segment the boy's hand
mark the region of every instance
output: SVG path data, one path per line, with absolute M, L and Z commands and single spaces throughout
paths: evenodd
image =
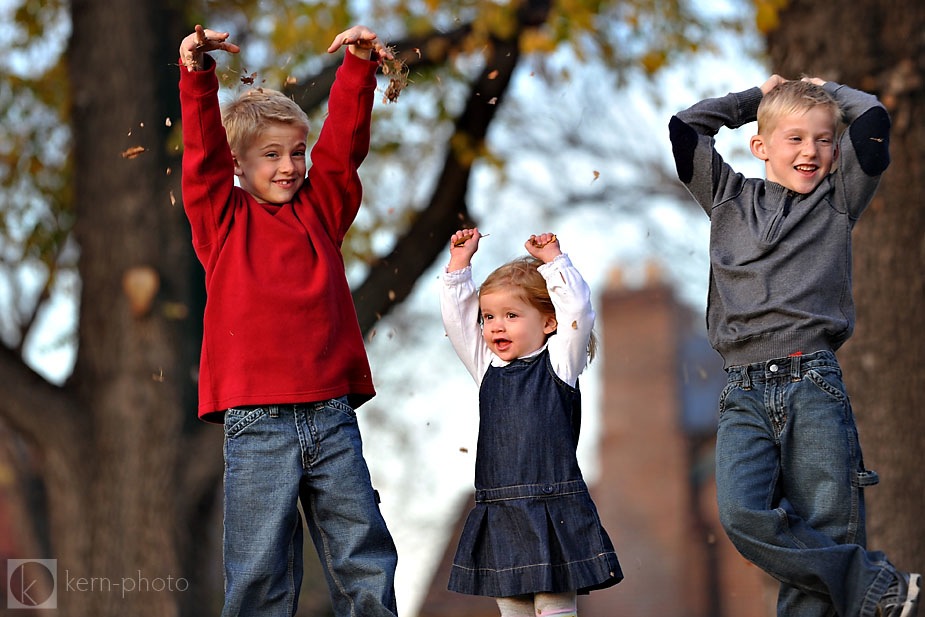
M 556 235 L 551 233 L 544 233 L 539 235 L 533 235 L 525 242 L 525 247 L 529 254 L 538 259 L 544 263 L 548 263 L 552 261 L 558 256 L 562 254 Z
M 825 86 L 826 81 L 818 77 L 804 77 L 801 81 L 811 83 L 818 86 Z
M 469 266 L 473 255 L 478 249 L 478 243 L 482 236 L 476 227 L 472 229 L 462 229 L 454 233 L 450 239 L 450 262 L 448 266 L 449 271 L 459 270 Z
M 780 75 L 774 74 L 768 78 L 768 79 L 760 88 L 763 94 L 768 94 L 772 90 L 781 84 L 786 82 L 787 80 L 781 77 Z
M 193 33 L 184 38 L 180 45 L 179 51 L 182 64 L 190 71 L 202 70 L 203 54 L 210 51 L 221 50 L 231 53 L 237 53 L 241 50 L 237 45 L 227 42 L 230 33 L 205 29 L 200 25 L 196 25 Z
M 337 35 L 328 49 L 328 53 L 333 53 L 346 44 L 350 52 L 359 57 L 367 60 L 371 58 L 373 50 L 377 53 L 380 58 L 393 59 L 392 52 L 378 40 L 376 33 L 364 26 L 357 25 Z

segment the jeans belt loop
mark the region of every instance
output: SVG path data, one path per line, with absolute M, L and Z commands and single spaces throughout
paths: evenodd
M 743 389 L 747 390 L 751 389 L 751 365 L 745 365 L 742 369 L 742 374 L 743 378 L 742 385 Z
M 278 418 L 279 416 L 279 405 L 275 404 L 272 404 L 268 406 L 269 417 L 274 418 Z
M 791 363 L 791 378 L 793 382 L 798 382 L 801 378 L 801 355 L 793 355 L 790 357 Z

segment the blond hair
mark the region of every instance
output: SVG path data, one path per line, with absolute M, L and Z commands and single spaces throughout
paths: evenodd
M 779 120 L 784 117 L 799 114 L 803 114 L 816 107 L 827 107 L 831 112 L 836 131 L 843 121 L 843 112 L 834 97 L 826 91 L 823 87 L 807 81 L 797 80 L 783 82 L 774 88 L 762 98 L 757 111 L 758 133 L 772 132 Z
M 544 263 L 540 260 L 530 256 L 525 256 L 507 263 L 493 271 L 480 286 L 478 294 L 480 300 L 483 295 L 501 290 L 506 290 L 515 293 L 526 302 L 538 310 L 542 315 L 555 317 L 555 307 L 550 296 L 546 282 L 538 268 Z M 597 345 L 596 337 L 592 331 L 588 345 L 588 354 L 589 362 L 593 359 L 596 353 Z M 479 323 L 483 321 L 479 313 Z M 553 336 L 554 332 L 546 336 Z
M 261 88 L 246 91 L 222 109 L 222 120 L 231 150 L 237 155 L 243 154 L 257 136 L 273 124 L 286 124 L 303 128 L 307 134 L 309 127 L 309 121 L 305 112 L 296 103 L 281 92 L 270 89 Z

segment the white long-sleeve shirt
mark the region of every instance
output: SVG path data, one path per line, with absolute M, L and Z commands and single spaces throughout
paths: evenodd
M 541 265 L 538 270 L 544 278 L 555 310 L 558 325 L 556 334 L 549 337 L 544 346 L 523 357 L 533 357 L 547 347 L 556 376 L 575 388 L 579 376 L 588 363 L 588 345 L 596 317 L 591 305 L 591 295 L 589 287 L 566 254 L 561 254 L 551 262 Z M 471 266 L 459 270 L 443 272 L 441 296 L 441 311 L 446 333 L 459 357 L 478 385 L 490 365 L 503 366 L 508 363 L 493 353 L 484 340 L 478 318 L 479 312 L 478 291 L 473 281 Z

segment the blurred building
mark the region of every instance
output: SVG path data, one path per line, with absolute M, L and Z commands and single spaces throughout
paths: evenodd
M 601 427 L 599 448 L 600 474 L 592 493 L 604 524 L 616 547 L 626 579 L 615 587 L 578 598 L 580 617 L 611 617 L 623 615 L 670 617 L 770 617 L 776 614 L 777 583 L 741 557 L 727 539 L 718 522 L 713 473 L 713 453 L 718 395 L 725 381 L 721 360 L 706 341 L 702 317 L 677 301 L 671 289 L 652 267 L 643 286 L 632 289 L 623 284 L 617 271 L 599 300 L 597 329 L 602 347 Z M 461 595 L 445 590 L 452 559 L 464 519 L 473 503 L 465 505 L 417 616 L 421 617 L 497 617 L 497 607 L 492 599 Z

